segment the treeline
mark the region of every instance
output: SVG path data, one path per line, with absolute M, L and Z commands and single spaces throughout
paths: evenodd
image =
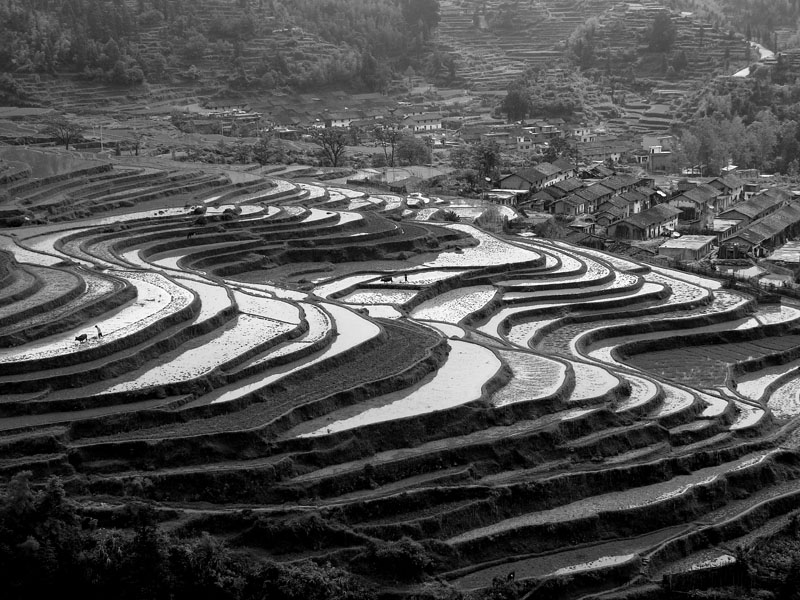
M 714 25 L 720 27 L 732 26 L 750 40 L 759 42 L 774 50 L 775 40 L 775 31 L 794 25 L 800 16 L 800 0 L 671 0 L 669 4 L 675 9 L 692 11 Z
M 528 118 L 563 118 L 567 119 L 584 110 L 588 82 L 578 73 L 553 73 L 534 68 L 529 70 L 522 76 L 509 85 L 507 94 L 500 106 L 500 111 L 506 114 L 509 121 L 516 121 Z
M 706 164 L 712 174 L 716 172 L 730 162 L 742 168 L 754 168 L 769 173 L 774 172 L 790 175 L 800 175 L 800 83 L 783 86 L 785 65 L 779 64 L 771 68 L 759 65 L 752 77 L 718 80 L 702 100 L 696 113 L 680 131 L 682 158 L 693 164 Z M 777 78 L 781 84 L 776 83 L 772 78 Z
M 285 85 L 300 89 L 333 84 L 377 90 L 382 89 L 392 77 L 411 67 L 420 71 L 431 67 L 432 49 L 428 43 L 439 20 L 439 0 L 138 0 L 133 4 L 119 0 L 0 0 L 0 72 L 29 73 L 81 72 L 88 78 L 126 85 L 167 79 L 170 69 L 196 79 L 203 71 L 186 72 L 189 65 L 207 59 L 225 67 L 238 86 L 272 87 Z M 248 50 L 248 43 L 257 38 L 269 42 L 259 56 Z M 297 41 L 306 35 L 325 43 L 304 50 Z M 453 76 L 453 68 L 441 68 L 439 58 L 432 67 L 437 74 Z
M 0 70 L 13 73 L 55 73 L 62 70 L 83 71 L 93 76 L 117 83 L 128 84 L 142 83 L 145 76 L 142 66 L 133 55 L 130 41 L 137 28 L 135 14 L 120 0 L 109 1 L 99 0 L 0 0 Z
M 68 497 L 62 481 L 55 476 L 43 485 L 33 485 L 30 472 L 23 472 L 5 481 L 0 496 L 0 577 L 3 583 L 3 599 L 12 600 L 66 596 L 90 599 L 147 600 L 374 600 L 384 587 L 423 581 L 428 600 L 465 600 L 464 596 L 446 584 L 433 582 L 427 575 L 433 566 L 432 554 L 418 542 L 405 538 L 394 542 L 366 539 L 313 513 L 282 520 L 266 515 L 250 515 L 251 526 L 238 536 L 245 543 L 294 555 L 292 562 L 281 563 L 230 547 L 213 536 L 190 527 L 166 529 L 158 520 L 178 513 L 160 514 L 150 505 L 133 501 L 111 514 L 81 507 Z M 296 560 L 297 553 L 318 549 L 325 541 L 342 538 L 350 544 L 363 541 L 362 550 L 342 564 L 335 566 L 324 560 Z M 517 597 L 516 584 L 503 582 L 484 592 L 469 595 L 469 600 L 485 600 Z

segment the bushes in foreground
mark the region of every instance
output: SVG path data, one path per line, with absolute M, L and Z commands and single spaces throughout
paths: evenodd
M 0 574 L 6 599 L 52 597 L 65 594 L 85 598 L 149 599 L 280 600 L 368 600 L 375 596 L 361 579 L 338 567 L 306 561 L 289 565 L 260 560 L 234 551 L 206 533 L 194 538 L 181 538 L 167 533 L 157 525 L 153 510 L 143 505 L 128 505 L 126 518 L 131 529 L 107 529 L 98 527 L 96 520 L 82 516 L 74 503 L 67 499 L 61 482 L 56 478 L 51 479 L 43 490 L 35 492 L 30 483 L 30 472 L 24 472 L 12 478 L 0 499 Z

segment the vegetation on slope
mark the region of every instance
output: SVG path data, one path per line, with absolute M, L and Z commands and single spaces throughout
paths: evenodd
M 235 85 L 272 87 L 283 85 L 301 88 L 331 84 L 376 90 L 382 89 L 393 75 L 410 67 L 424 69 L 430 54 L 428 42 L 439 20 L 438 0 L 297 0 L 207 0 L 203 3 L 186 0 L 138 0 L 134 6 L 119 0 L 41 0 L 34 2 L 1 1 L 0 6 L 0 71 L 15 73 L 80 72 L 85 78 L 123 85 L 167 80 L 177 71 L 190 78 L 202 77 L 207 69 L 223 69 Z M 430 63 L 440 71 L 447 59 L 435 54 Z M 204 68 L 190 69 L 190 64 L 208 62 Z

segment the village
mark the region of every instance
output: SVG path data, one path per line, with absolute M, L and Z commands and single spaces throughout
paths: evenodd
M 561 118 L 533 119 L 510 123 L 495 111 L 446 108 L 441 99 L 450 96 L 446 91 L 433 102 L 415 104 L 401 101 L 391 107 L 328 112 L 289 124 L 269 123 L 279 138 L 293 140 L 311 139 L 306 131 L 325 129 L 345 131 L 357 137 L 360 150 L 370 152 L 370 147 L 387 146 L 375 133 L 387 130 L 410 133 L 425 142 L 433 169 L 432 177 L 394 177 L 381 170 L 362 168 L 347 181 L 360 186 L 385 186 L 389 191 L 416 194 L 437 193 L 437 185 L 453 168 L 448 164 L 450 149 L 493 144 L 506 165 L 540 159 L 535 165 L 499 170 L 471 195 L 515 210 L 506 225 L 516 231 L 535 231 L 551 220 L 564 226 L 564 239 L 580 245 L 602 249 L 613 245 L 615 251 L 645 260 L 649 258 L 674 263 L 704 263 L 706 268 L 744 279 L 760 280 L 767 286 L 793 287 L 800 272 L 800 254 L 793 239 L 800 231 L 800 209 L 795 205 L 799 194 L 786 185 L 776 185 L 773 176 L 727 164 L 717 176 L 703 176 L 706 165 L 681 166 L 674 161 L 675 137 L 660 128 L 641 134 L 610 137 L 602 124 L 570 123 Z M 261 113 L 239 109 L 238 113 L 208 112 L 208 118 L 264 119 Z M 551 162 L 540 160 L 552 148 L 562 148 L 562 155 Z M 462 92 L 461 102 L 470 102 L 469 92 Z
M 243 600 L 661 600 L 796 600 L 800 579 L 800 44 L 800 2 L 751 0 L 124 0 L 0 2 L 0 216 L 0 574 L 8 600 L 55 596 Z

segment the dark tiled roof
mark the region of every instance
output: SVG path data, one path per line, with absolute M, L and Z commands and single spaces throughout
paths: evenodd
M 551 187 L 557 188 L 566 192 L 570 192 L 580 188 L 584 187 L 584 182 L 578 178 L 572 177 L 567 179 L 554 183 Z
M 567 172 L 573 170 L 575 170 L 575 166 L 569 161 L 565 157 L 560 157 L 551 164 L 557 167 L 563 172 Z
M 534 168 L 530 168 L 526 169 L 523 169 L 515 172 L 501 179 L 506 179 L 510 177 L 515 176 L 519 177 L 530 183 L 537 183 L 542 181 L 547 178 L 543 173 Z
M 758 244 L 770 239 L 800 221 L 800 208 L 793 205 L 787 205 L 782 207 L 775 212 L 756 221 L 739 231 L 729 239 L 741 238 L 753 244 Z
M 535 169 L 541 173 L 548 177 L 559 174 L 561 171 L 559 168 L 547 162 L 543 162 L 536 165 Z
M 624 187 L 629 187 L 639 182 L 639 178 L 623 175 L 614 175 L 609 177 L 604 178 L 600 183 L 613 190 L 616 191 Z
M 739 214 L 751 219 L 755 219 L 771 208 L 783 202 L 781 199 L 764 194 L 758 194 L 743 202 L 737 204 L 720 214 L 720 218 L 733 218 L 734 214 Z
M 643 230 L 649 226 L 665 222 L 681 213 L 680 210 L 667 204 L 659 204 L 647 210 L 630 216 L 623 221 Z

